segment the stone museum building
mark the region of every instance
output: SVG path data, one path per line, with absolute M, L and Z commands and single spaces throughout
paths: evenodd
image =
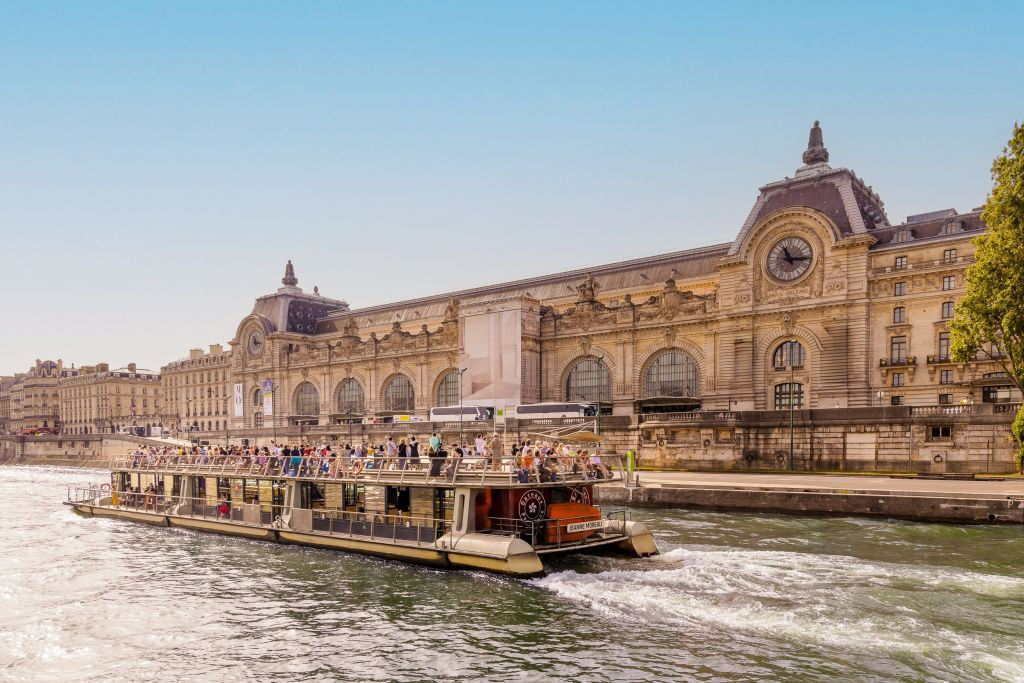
M 190 366 L 187 371 L 214 378 L 197 393 L 179 377 L 167 405 L 213 432 L 223 416 L 233 433 L 259 439 L 315 435 L 343 440 L 365 432 L 368 418 L 408 414 L 426 418 L 431 408 L 459 403 L 498 406 L 557 401 L 599 402 L 603 407 L 600 427 L 616 448 L 637 450 L 647 461 L 665 464 L 928 469 L 981 469 L 1012 458 L 1006 428 L 1020 397 L 996 361 L 999 348 L 982 349 L 968 364 L 950 359 L 948 323 L 964 290 L 964 271 L 974 260 L 972 238 L 984 230 L 977 209 L 962 213 L 949 209 L 914 215 L 893 225 L 878 194 L 851 170 L 832 166 L 817 121 L 794 175 L 764 185 L 732 242 L 354 310 L 344 301 L 301 289 L 290 261 L 279 290 L 258 298 L 251 313 L 239 322 L 228 352 L 214 354 L 228 373 Z M 230 385 L 233 394 L 229 419 L 224 402 Z M 521 434 L 529 421 L 510 421 Z

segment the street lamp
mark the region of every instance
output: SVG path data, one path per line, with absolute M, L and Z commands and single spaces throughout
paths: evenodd
M 795 413 L 794 396 L 795 372 L 795 355 L 798 343 L 797 340 L 790 340 L 789 355 L 789 361 L 791 370 L 791 374 L 789 386 L 790 429 L 789 465 L 789 469 L 793 471 L 794 459 L 794 417 Z
M 460 404 L 459 421 L 460 431 L 459 448 L 462 448 L 463 444 L 464 436 L 463 432 L 464 428 L 463 401 L 463 373 L 469 369 L 467 368 L 461 368 L 459 371 L 459 394 Z

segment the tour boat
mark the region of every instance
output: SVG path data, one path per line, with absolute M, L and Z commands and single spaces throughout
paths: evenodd
M 567 466 L 555 475 L 538 468 L 520 469 L 511 458 L 338 458 L 271 459 L 264 464 L 232 455 L 131 455 L 111 463 L 111 483 L 69 490 L 67 503 L 78 513 L 312 547 L 355 552 L 442 567 L 487 570 L 519 576 L 543 574 L 542 558 L 549 555 L 602 550 L 643 557 L 659 552 L 646 525 L 630 520 L 627 509 L 604 510 L 593 504 L 594 484 L 625 481 L 621 457 L 603 456 L 603 468 Z

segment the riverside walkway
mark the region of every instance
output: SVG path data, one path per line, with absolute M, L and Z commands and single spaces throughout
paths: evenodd
M 698 472 L 640 472 L 640 481 L 643 486 L 662 487 L 698 487 L 827 492 L 853 491 L 894 493 L 902 495 L 953 495 L 971 497 L 989 497 L 1024 496 L 1024 477 L 981 477 L 973 479 L 931 479 L 911 476 L 887 475 L 852 475 L 800 473 L 720 473 Z
M 1003 523 L 1024 525 L 1024 478 L 931 479 L 906 476 L 778 473 L 640 472 L 640 486 L 603 485 L 595 488 L 597 502 L 646 507 L 699 508 L 721 510 L 783 512 L 800 514 L 869 516 L 957 523 Z

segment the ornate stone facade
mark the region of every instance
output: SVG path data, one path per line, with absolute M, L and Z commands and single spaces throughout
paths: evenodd
M 144 427 L 149 432 L 152 427 L 162 426 L 161 385 L 161 375 L 152 371 L 138 368 L 134 363 L 111 370 L 108 363 L 99 363 L 92 366 L 83 366 L 72 376 L 62 378 L 58 390 L 61 419 L 61 433 L 69 435 L 84 435 L 117 432 L 128 427 Z
M 220 345 L 212 344 L 207 353 L 200 349 L 191 349 L 188 357 L 162 366 L 160 374 L 163 394 L 162 425 L 179 436 L 186 436 L 190 431 L 203 432 L 221 432 L 228 428 L 231 403 L 230 366 L 231 354 Z
M 468 312 L 511 306 L 522 312 L 523 402 L 598 399 L 616 416 L 691 410 L 786 410 L 791 399 L 798 408 L 842 408 L 897 404 L 928 405 L 1020 397 L 1007 394 L 997 366 L 988 359 L 957 365 L 949 363 L 943 335 L 953 305 L 963 292 L 963 270 L 974 260 L 971 238 L 983 229 L 977 210 L 961 215 L 952 210 L 910 217 L 903 225 L 890 226 L 881 198 L 850 170 L 830 167 L 820 127 L 814 126 L 802 165 L 793 177 L 764 186 L 734 242 L 599 267 L 351 311 L 345 302 L 302 292 L 290 261 L 280 290 L 258 299 L 252 313 L 240 322 L 231 343 L 230 381 L 244 384 L 244 417 L 231 419 L 232 429 L 309 424 L 338 424 L 360 417 L 400 412 L 424 414 L 452 396 L 438 393 L 459 364 L 461 321 Z M 582 394 L 569 396 L 568 385 L 585 360 L 588 374 Z M 269 380 L 273 388 L 273 419 L 264 415 L 260 383 Z M 792 363 L 779 349 L 787 341 L 798 343 Z M 798 256 L 778 244 L 806 244 L 806 255 Z

